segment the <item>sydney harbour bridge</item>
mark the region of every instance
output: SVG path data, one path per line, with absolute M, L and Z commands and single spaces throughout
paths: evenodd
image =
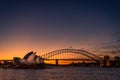
M 56 61 L 56 65 L 60 64 L 59 63 L 59 61 L 74 61 L 72 62 L 77 61 L 92 61 L 98 64 L 98 65 L 102 65 L 104 60 L 104 59 L 92 53 L 82 49 L 59 49 L 61 50 L 56 50 L 45 54 L 40 57 L 44 58 L 45 61 L 54 60 Z

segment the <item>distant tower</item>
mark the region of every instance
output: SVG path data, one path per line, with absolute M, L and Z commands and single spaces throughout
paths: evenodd
M 110 67 L 110 61 L 109 56 L 104 56 L 104 66 L 106 67 Z

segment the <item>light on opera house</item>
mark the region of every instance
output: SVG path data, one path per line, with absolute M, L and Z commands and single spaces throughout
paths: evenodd
M 44 59 L 41 57 L 36 55 L 36 54 L 37 53 L 32 51 L 28 53 L 22 58 L 24 59 L 22 59 L 18 57 L 14 57 L 14 62 L 18 64 L 23 64 L 30 65 L 39 64 L 43 64 L 44 63 Z

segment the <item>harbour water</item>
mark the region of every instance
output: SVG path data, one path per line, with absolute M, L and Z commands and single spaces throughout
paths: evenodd
M 54 67 L 56 68 L 48 69 L 4 69 L 0 68 L 0 80 L 120 80 L 120 68 L 103 68 L 87 67 Z

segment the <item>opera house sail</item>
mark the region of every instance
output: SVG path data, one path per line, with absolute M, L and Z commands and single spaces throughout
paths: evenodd
M 22 58 L 24 59 L 22 59 L 18 57 L 14 57 L 14 59 L 15 63 L 20 64 L 32 65 L 37 64 L 43 64 L 44 62 L 43 58 L 41 58 L 41 57 L 36 55 L 36 54 L 37 53 L 32 51 L 28 53 Z

